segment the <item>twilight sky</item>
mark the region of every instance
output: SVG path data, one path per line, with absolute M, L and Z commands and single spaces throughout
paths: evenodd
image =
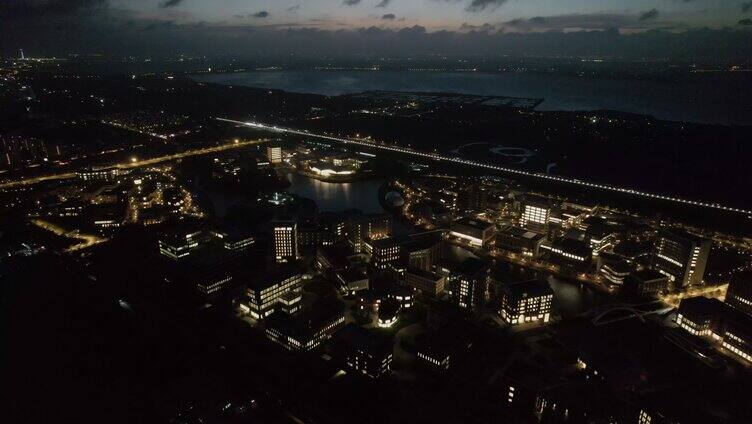
M 689 41 L 709 50 L 697 54 L 746 54 L 744 44 L 752 44 L 752 0 L 0 0 L 0 53 L 7 55 L 21 47 L 42 52 L 79 51 L 113 53 L 173 53 L 177 52 L 258 54 L 265 51 L 290 52 L 303 49 L 312 53 L 346 53 L 350 51 L 385 53 L 396 51 L 407 54 L 468 52 L 473 54 L 502 53 L 517 49 L 514 53 L 527 53 L 525 45 L 535 46 L 534 54 L 564 54 L 597 54 L 641 54 L 640 48 L 653 55 L 691 54 L 692 46 L 684 46 Z M 604 47 L 604 38 L 591 32 L 606 31 L 616 44 Z M 651 45 L 651 36 L 664 43 L 665 52 Z
M 289 26 L 315 27 L 325 29 L 353 28 L 374 26 L 394 28 L 417 25 L 425 26 L 429 31 L 442 30 L 455 30 L 487 24 L 510 31 L 543 31 L 551 29 L 575 30 L 579 29 L 602 28 L 605 22 L 631 29 L 709 27 L 735 26 L 745 13 L 749 14 L 751 3 L 739 0 L 215 0 L 110 0 L 110 8 L 130 11 L 140 18 L 177 21 L 184 23 L 204 22 L 217 25 Z M 524 26 L 517 23 L 522 20 L 528 21 Z

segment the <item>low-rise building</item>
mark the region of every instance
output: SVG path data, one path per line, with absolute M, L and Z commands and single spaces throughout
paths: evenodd
M 493 224 L 466 217 L 452 222 L 450 228 L 450 235 L 464 240 L 471 245 L 479 247 L 488 244 L 493 237 L 495 229 Z
M 720 329 L 720 319 L 723 313 L 723 303 L 715 299 L 699 296 L 697 297 L 683 299 L 679 307 L 676 320 L 677 324 L 693 335 L 702 336 L 710 336 L 712 332 L 718 333 Z
M 499 313 L 502 319 L 512 325 L 539 321 L 546 323 L 550 321 L 554 294 L 548 283 L 542 280 L 530 280 L 504 284 L 501 285 L 501 301 Z
M 355 372 L 374 378 L 378 378 L 388 374 L 391 366 L 393 346 L 391 340 L 383 336 L 350 323 L 340 330 L 334 337 L 333 347 L 336 356 L 338 356 L 345 367 Z
M 377 269 L 384 269 L 399 262 L 423 269 L 430 269 L 433 265 L 440 255 L 441 250 L 442 234 L 441 230 L 424 232 L 401 236 L 378 239 L 371 242 L 372 262 Z
M 647 268 L 630 273 L 624 280 L 624 291 L 642 296 L 656 297 L 657 296 L 668 289 L 668 277 L 657 271 Z
M 369 289 L 369 277 L 366 271 L 362 268 L 349 267 L 336 273 L 336 277 L 344 291 L 350 294 L 363 290 Z
M 335 311 L 328 308 L 307 311 L 295 316 L 279 311 L 272 313 L 265 321 L 265 331 L 267 338 L 281 345 L 289 350 L 308 351 L 315 349 L 339 330 L 345 324 L 345 316 L 342 310 Z
M 302 274 L 297 268 L 290 266 L 280 268 L 273 272 L 254 278 L 247 284 L 243 298 L 240 303 L 240 309 L 255 319 L 263 319 L 272 313 L 279 302 L 286 293 L 298 291 L 302 283 Z
M 405 284 L 408 286 L 434 296 L 442 293 L 446 282 L 446 276 L 437 273 L 413 267 L 409 267 L 405 272 L 403 276 Z
M 598 274 L 602 276 L 605 279 L 606 283 L 612 286 L 622 286 L 626 277 L 635 269 L 624 260 L 617 257 L 600 257 L 601 264 L 598 270 Z
M 452 296 L 456 304 L 463 308 L 474 309 L 481 307 L 489 300 L 489 269 L 488 264 L 476 258 L 468 258 L 454 271 L 451 272 L 448 278 L 448 282 L 452 287 Z
M 221 241 L 223 247 L 228 250 L 235 251 L 245 251 L 255 243 L 256 238 L 248 229 L 237 227 L 228 227 L 215 230 L 212 232 L 215 238 Z
M 496 247 L 505 250 L 521 254 L 530 257 L 537 257 L 540 253 L 540 246 L 546 238 L 545 234 L 539 233 L 514 226 L 508 225 L 501 228 L 496 235 Z
M 466 330 L 456 323 L 449 326 L 424 335 L 417 343 L 416 355 L 419 361 L 427 368 L 435 372 L 443 373 L 450 369 L 457 361 L 459 357 L 469 349 L 472 345 L 472 339 Z
M 178 260 L 189 256 L 200 245 L 204 238 L 204 234 L 202 230 L 189 230 L 185 231 L 175 231 L 164 234 L 159 238 L 158 243 L 160 253 L 164 256 L 174 260 Z
M 752 316 L 714 298 L 696 297 L 683 299 L 679 307 L 676 323 L 692 335 L 704 337 L 725 349 L 737 358 L 747 363 L 752 363 Z
M 550 247 L 551 258 L 558 262 L 569 265 L 573 265 L 579 268 L 585 268 L 591 264 L 592 256 L 592 251 L 589 245 L 585 242 L 569 238 L 561 238 L 553 241 Z
M 748 270 L 734 275 L 731 278 L 726 295 L 725 300 L 728 304 L 745 313 L 752 315 L 752 271 Z

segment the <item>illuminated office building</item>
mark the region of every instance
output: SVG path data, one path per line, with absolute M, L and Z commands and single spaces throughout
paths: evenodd
M 602 276 L 606 280 L 607 284 L 614 286 L 622 286 L 626 277 L 635 269 L 625 261 L 617 257 L 601 258 L 602 263 L 597 273 Z
M 710 336 L 713 332 L 718 333 L 719 329 L 719 320 L 723 312 L 723 303 L 715 299 L 699 296 L 682 300 L 677 313 L 676 323 L 690 333 L 699 336 Z
M 201 244 L 203 237 L 203 231 L 199 230 L 198 231 L 180 232 L 175 232 L 163 235 L 158 241 L 160 253 L 164 256 L 174 260 L 178 260 L 187 257 Z
M 431 271 L 427 271 L 420 268 L 408 267 L 403 276 L 405 284 L 410 287 L 435 296 L 441 294 L 447 281 L 445 276 Z
M 372 262 L 377 269 L 386 269 L 388 265 L 397 262 L 401 256 L 401 243 L 399 239 L 395 238 L 387 238 L 373 241 L 372 245 Z
M 539 257 L 541 244 L 546 238 L 544 234 L 528 230 L 514 226 L 508 225 L 501 228 L 497 234 L 495 246 L 500 249 L 521 254 L 528 257 Z
M 216 230 L 212 232 L 213 236 L 220 241 L 225 250 L 240 252 L 246 250 L 255 243 L 256 239 L 249 231 L 245 231 L 239 228 L 228 228 L 226 229 Z
M 302 310 L 302 294 L 300 291 L 290 290 L 281 295 L 278 300 L 277 305 L 277 309 L 281 311 L 290 315 L 294 315 L 298 313 Z
M 273 251 L 276 262 L 281 263 L 293 261 L 297 260 L 299 256 L 298 245 L 297 222 L 291 217 L 281 217 L 276 219 L 272 222 L 273 230 Z
M 98 169 L 94 168 L 90 168 L 77 172 L 76 173 L 76 177 L 83 181 L 112 181 L 122 174 L 128 172 L 112 168 L 106 168 Z
M 669 278 L 669 283 L 671 291 L 680 291 L 691 285 L 698 285 L 703 283 L 703 278 L 711 246 L 711 240 L 706 239 L 692 235 L 680 230 L 661 230 L 656 240 L 653 252 L 652 261 L 652 267 Z
M 350 222 L 347 231 L 347 235 L 356 253 L 363 251 L 364 247 L 364 241 L 385 238 L 391 236 L 392 232 L 392 222 L 390 214 L 370 214 L 354 217 Z
M 725 300 L 728 304 L 745 313 L 752 315 L 752 271 L 743 271 L 732 276 L 728 287 Z
M 420 364 L 433 371 L 439 373 L 444 373 L 452 367 L 454 363 L 458 363 L 458 358 L 472 346 L 472 338 L 466 328 L 462 324 L 454 323 L 433 332 L 426 334 L 421 340 L 417 342 L 416 355 Z
M 523 201 L 522 208 L 522 214 L 520 220 L 520 225 L 525 228 L 540 231 L 545 231 L 554 214 L 556 206 L 552 199 L 546 197 L 535 195 L 526 195 Z
M 451 222 L 450 235 L 461 239 L 473 246 L 479 247 L 487 244 L 493 237 L 495 229 L 493 224 L 475 220 L 467 217 Z
M 678 325 L 688 332 L 694 335 L 704 337 L 708 340 L 740 360 L 748 364 L 752 363 L 752 316 L 714 298 L 695 297 L 683 299 L 679 307 L 676 321 Z
M 240 309 L 255 319 L 262 319 L 271 314 L 287 293 L 292 292 L 298 292 L 302 283 L 302 275 L 296 268 L 285 266 L 273 273 L 257 277 L 253 279 L 247 284 L 243 299 L 240 303 Z M 288 303 L 293 302 L 289 298 L 285 298 Z
M 553 241 L 549 249 L 551 254 L 552 259 L 556 259 L 558 262 L 569 265 L 574 265 L 580 268 L 584 268 L 591 264 L 592 258 L 592 251 L 588 244 L 582 241 L 569 238 L 562 238 Z
M 370 248 L 372 256 L 372 262 L 374 266 L 380 269 L 385 269 L 390 265 L 394 265 L 400 262 L 415 267 L 423 269 L 430 269 L 435 261 L 441 255 L 441 231 L 429 231 L 402 236 L 379 239 L 375 240 L 370 243 Z
M 281 147 L 277 146 L 267 146 L 267 160 L 272 164 L 277 164 L 282 162 L 282 151 Z
M 392 342 L 381 335 L 350 323 L 336 333 L 334 340 L 334 350 L 345 367 L 356 373 L 365 375 L 371 378 L 377 378 L 389 374 L 392 361 Z
M 624 279 L 624 290 L 629 293 L 636 294 L 641 296 L 656 297 L 667 290 L 668 286 L 668 277 L 652 269 L 643 269 L 631 273 L 626 277 Z
M 550 318 L 553 300 L 553 292 L 548 283 L 548 282 L 540 280 L 530 280 L 501 285 L 501 302 L 499 314 L 503 320 L 513 325 L 539 321 L 545 323 L 549 322 Z
M 475 258 L 467 258 L 460 266 L 457 271 L 450 274 L 449 279 L 453 289 L 452 295 L 456 304 L 463 308 L 474 309 L 481 307 L 489 300 L 489 266 L 484 262 Z
M 273 313 L 265 320 L 265 333 L 267 338 L 281 345 L 289 350 L 302 351 L 309 351 L 315 349 L 345 325 L 345 313 L 317 309 L 295 316 L 279 311 Z

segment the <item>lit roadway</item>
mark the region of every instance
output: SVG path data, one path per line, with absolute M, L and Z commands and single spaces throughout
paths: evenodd
M 106 169 L 129 169 L 153 165 L 158 163 L 176 160 L 188 157 L 203 155 L 217 152 L 245 147 L 262 143 L 267 140 L 255 140 L 251 141 L 238 141 L 223 145 L 191 150 L 175 154 L 168 155 L 140 160 L 134 160 L 124 163 L 116 164 Z M 13 180 L 0 183 L 0 190 L 22 186 L 30 185 L 46 181 L 68 179 L 75 177 L 75 172 L 63 173 L 36 177 L 25 179 Z
M 80 233 L 78 230 L 68 231 L 59 226 L 40 219 L 33 219 L 31 222 L 38 227 L 51 232 L 59 236 L 67 237 L 68 238 L 81 241 L 82 242 L 71 246 L 66 249 L 66 252 L 72 252 L 86 248 L 102 242 L 107 241 L 107 239 L 96 235 L 84 234 Z
M 752 216 L 752 211 L 733 207 L 725 206 L 715 203 L 710 203 L 657 194 L 650 193 L 633 189 L 604 184 L 589 182 L 576 179 L 535 172 L 531 172 L 464 159 L 459 157 L 445 156 L 435 153 L 428 153 L 398 146 L 380 144 L 354 139 L 348 139 L 312 133 L 306 130 L 298 130 L 276 126 L 271 126 L 255 122 L 246 122 L 222 118 L 216 118 L 217 120 L 245 126 L 257 129 L 281 133 L 287 133 L 328 140 L 346 144 L 355 145 L 416 156 L 432 160 L 455 163 L 537 179 L 597 189 L 629 195 L 713 209 Z

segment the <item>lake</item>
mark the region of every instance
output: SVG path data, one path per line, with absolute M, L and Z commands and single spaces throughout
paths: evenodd
M 362 180 L 348 183 L 333 183 L 321 181 L 295 173 L 288 173 L 287 178 L 291 184 L 287 191 L 296 195 L 314 200 L 318 207 L 319 211 L 339 211 L 349 209 L 359 209 L 364 213 L 371 213 L 384 212 L 378 198 L 378 192 L 383 180 L 379 179 Z
M 408 71 L 328 71 L 303 70 L 299 71 L 263 71 L 217 74 L 193 75 L 194 80 L 222 84 L 278 89 L 290 92 L 336 95 L 375 90 L 399 91 L 447 92 L 517 97 L 544 98 L 536 110 L 610 110 L 649 115 L 665 120 L 710 123 L 752 125 L 752 84 L 748 76 L 728 74 L 718 75 L 698 75 L 675 82 L 631 79 L 593 78 L 541 73 L 487 73 Z

